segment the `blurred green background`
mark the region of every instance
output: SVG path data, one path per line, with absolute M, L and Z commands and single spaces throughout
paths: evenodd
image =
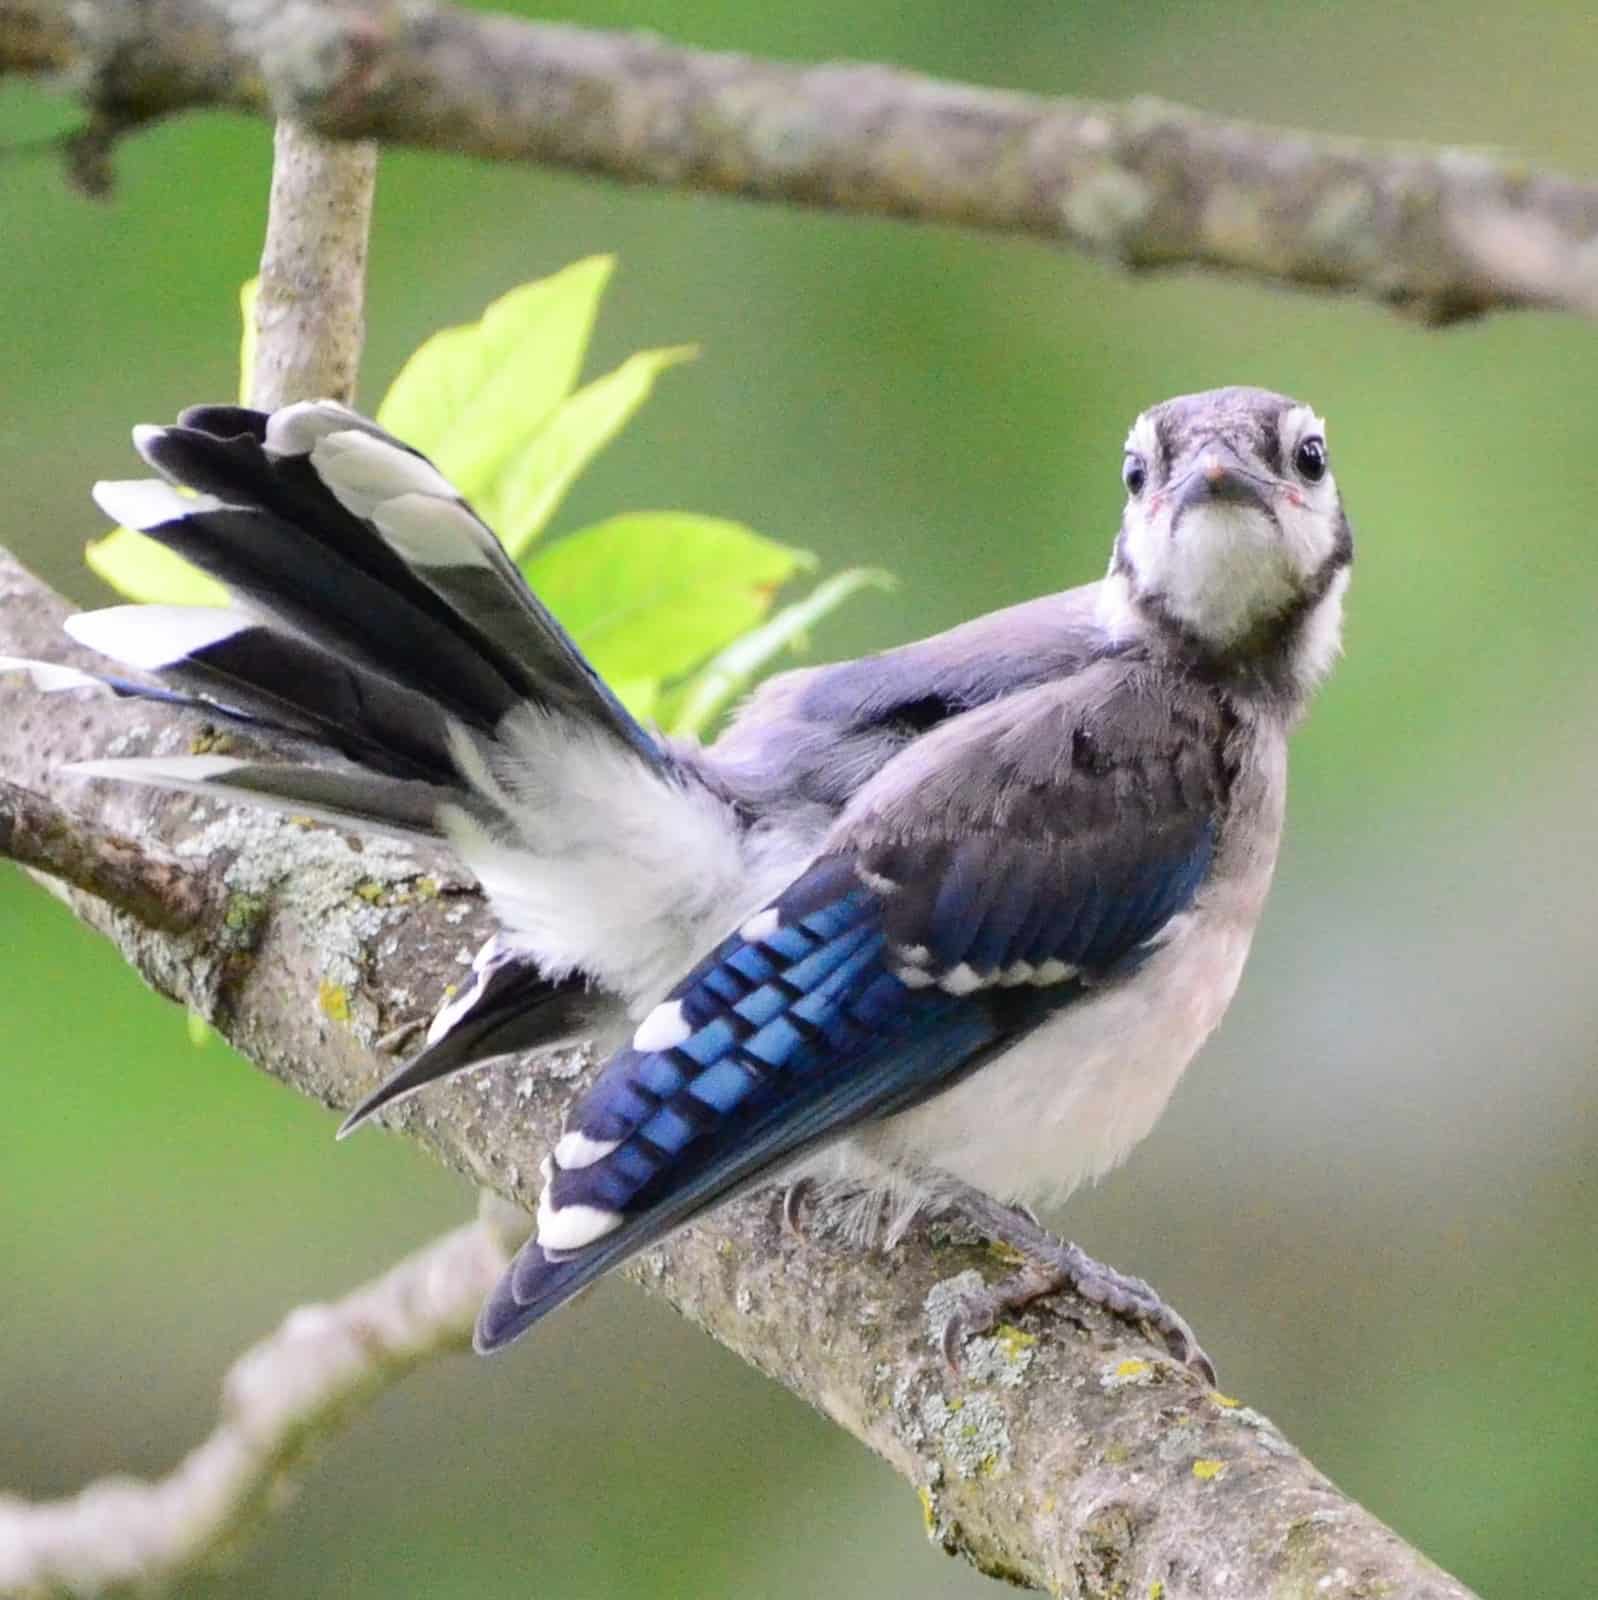
M 1321 408 L 1360 543 L 1345 659 L 1297 743 L 1288 842 L 1263 932 L 1233 1015 L 1129 1167 L 1070 1206 L 1067 1228 L 1099 1254 L 1158 1282 L 1199 1328 L 1229 1390 L 1269 1413 L 1338 1483 L 1491 1598 L 1583 1592 L 1598 1574 L 1598 1074 L 1598 805 L 1594 329 L 1529 315 L 1428 335 L 1363 304 L 1183 277 L 1131 282 L 1080 259 L 1013 242 L 669 195 L 401 152 L 383 160 L 371 276 L 368 400 L 421 338 L 517 283 L 596 250 L 621 254 L 589 370 L 649 343 L 703 343 L 567 503 L 556 532 L 622 508 L 678 505 L 739 518 L 839 565 L 868 560 L 900 573 L 899 594 L 860 599 L 813 641 L 818 657 L 860 653 L 1101 572 L 1119 507 L 1119 442 L 1138 409 L 1172 392 L 1238 381 L 1287 389 Z M 380 1133 L 334 1149 L 330 1116 L 207 1047 L 36 887 L 0 874 L 0 1489 L 53 1496 L 107 1470 L 160 1473 L 209 1425 L 225 1364 L 296 1302 L 337 1293 L 470 1209 L 466 1190 Z M 228 1572 L 190 1586 L 200 1596 L 974 1596 L 998 1591 L 925 1544 L 913 1492 L 864 1451 L 624 1283 L 609 1283 L 502 1361 L 457 1360 L 415 1378 L 331 1449 L 302 1496 Z M 592 0 L 559 15 L 784 57 L 879 59 L 992 84 L 1113 97 L 1142 93 L 1326 131 L 1505 147 L 1538 164 L 1598 174 L 1590 6 L 1294 5 L 931 0 L 776 7 L 731 0 Z M 81 599 L 97 598 L 79 550 L 99 528 L 85 486 L 132 470 L 126 426 L 233 390 L 236 290 L 258 254 L 271 143 L 265 126 L 209 117 L 157 127 L 121 151 L 116 201 L 97 207 L 68 192 L 49 159 L 8 155 L 0 166 L 0 539 Z M 33 88 L 0 83 L 0 141 L 19 142 L 70 124 L 71 107 Z

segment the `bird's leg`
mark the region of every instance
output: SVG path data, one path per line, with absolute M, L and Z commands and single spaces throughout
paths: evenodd
M 960 1207 L 988 1236 L 1012 1248 L 1023 1262 L 1011 1277 L 969 1296 L 945 1325 L 940 1342 L 946 1361 L 957 1370 L 960 1350 L 965 1338 L 991 1330 L 1006 1315 L 1065 1288 L 1129 1321 L 1144 1324 L 1162 1337 L 1172 1355 L 1213 1387 L 1216 1381 L 1216 1370 L 1186 1321 L 1144 1280 L 1126 1275 L 1093 1259 L 1076 1244 L 1059 1239 L 1042 1228 L 1031 1215 L 1006 1206 L 986 1196 L 962 1196 Z

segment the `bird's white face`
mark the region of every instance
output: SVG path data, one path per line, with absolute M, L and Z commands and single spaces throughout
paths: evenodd
M 1229 389 L 1171 400 L 1139 417 L 1126 441 L 1123 474 L 1128 496 L 1107 593 L 1111 606 L 1135 605 L 1222 657 L 1249 648 L 1281 623 L 1301 621 L 1304 674 L 1319 677 L 1336 651 L 1338 614 L 1351 554 L 1351 538 L 1330 466 L 1325 424 L 1309 407 L 1259 389 Z

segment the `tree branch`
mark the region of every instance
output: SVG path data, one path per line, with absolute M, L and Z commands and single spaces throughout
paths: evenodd
M 686 1230 L 639 1262 L 632 1276 L 876 1450 L 919 1490 L 930 1535 L 987 1572 L 1062 1594 L 1188 1592 L 1223 1568 L 1237 1593 L 1321 1592 L 1321 1582 L 1413 1600 L 1468 1600 L 1468 1593 L 1329 1484 L 1261 1415 L 1212 1393 L 1117 1319 L 1072 1297 L 1057 1297 L 994 1338 L 969 1342 L 959 1377 L 944 1366 L 935 1335 L 951 1298 L 976 1275 L 1002 1276 L 1007 1266 L 959 1219 L 919 1227 L 891 1253 L 862 1252 L 827 1234 L 801 1242 L 784 1229 L 770 1195 L 754 1194 Z M 25 679 L 0 679 L 0 777 L 73 805 L 90 821 L 178 859 L 213 885 L 211 907 L 185 936 L 154 931 L 74 888 L 66 896 L 159 990 L 196 1009 L 273 1076 L 334 1106 L 348 1106 L 389 1068 L 374 1043 L 394 1024 L 432 1006 L 488 929 L 484 907 L 444 860 L 263 814 L 63 776 L 65 763 L 103 753 L 115 739 L 127 754 L 171 754 L 205 732 L 191 712 L 89 699 L 64 718 Z M 561 1111 L 596 1051 L 545 1053 L 470 1073 L 394 1110 L 387 1119 L 448 1164 L 530 1210 L 536 1198 L 538 1159 L 559 1134 Z M 64 604 L 9 559 L 0 556 L 0 652 L 84 663 L 60 642 Z
M 32 870 L 42 872 L 94 896 L 153 930 L 178 935 L 196 926 L 212 902 L 211 884 L 201 875 L 123 835 L 103 827 L 36 792 L 0 778 L 0 856 Z
M 807 68 L 675 47 L 655 39 L 383 0 L 291 0 L 268 6 L 233 0 L 0 0 L 0 71 L 64 74 L 103 129 L 206 106 L 293 117 L 317 132 L 603 174 L 616 179 L 1011 233 L 1086 250 L 1129 269 L 1208 266 L 1266 282 L 1357 293 L 1437 324 L 1504 308 L 1545 307 L 1598 315 L 1598 187 L 1472 152 L 1330 138 L 1250 125 L 1148 100 L 1119 105 L 979 89 L 876 66 L 831 65 Z
M 297 400 L 326 398 L 353 401 L 364 334 L 364 282 L 378 149 L 371 143 L 333 143 L 292 121 L 277 123 L 267 229 L 255 307 L 256 345 L 250 404 L 267 411 Z

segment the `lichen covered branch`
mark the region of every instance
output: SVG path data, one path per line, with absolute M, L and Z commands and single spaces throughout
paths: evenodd
M 869 64 L 802 67 L 678 47 L 649 36 L 598 31 L 390 0 L 152 0 L 135 8 L 117 0 L 0 0 L 0 71 L 65 74 L 103 127 L 209 106 L 291 117 L 317 132 L 601 174 L 618 180 L 982 229 L 1083 249 L 1129 269 L 1202 267 L 1305 288 L 1357 293 L 1437 324 L 1503 308 L 1546 307 L 1598 314 L 1598 187 L 1475 151 L 1356 141 L 1252 125 L 1152 101 L 1111 104 L 981 89 Z
M 1223 1568 L 1236 1594 L 1386 1593 L 1412 1600 L 1468 1600 L 1467 1592 L 1335 1489 L 1258 1413 L 1210 1392 L 1136 1331 L 1098 1309 L 1063 1295 L 966 1348 L 958 1374 L 945 1364 L 937 1338 L 952 1302 L 974 1279 L 1003 1276 L 1009 1266 L 958 1215 L 917 1229 L 890 1254 L 859 1251 L 821 1228 L 803 1241 L 782 1225 L 773 1197 L 756 1193 L 683 1232 L 634 1267 L 639 1281 L 876 1450 L 916 1488 L 931 1536 L 985 1571 L 1060 1594 L 1202 1593 Z M 188 935 L 164 935 L 70 890 L 72 904 L 164 992 L 198 1010 L 267 1072 L 331 1105 L 348 1106 L 392 1066 L 376 1043 L 398 1023 L 430 1010 L 488 928 L 483 906 L 442 859 L 242 810 L 218 814 L 212 804 L 63 777 L 63 764 L 102 753 L 114 739 L 127 754 L 172 753 L 202 732 L 193 712 L 88 699 L 67 719 L 24 679 L 0 678 L 0 777 L 60 800 L 68 795 L 94 826 L 116 830 L 201 872 L 213 883 L 214 905 Z M 558 1135 L 562 1109 L 597 1052 L 578 1049 L 484 1067 L 392 1111 L 386 1119 L 450 1165 L 530 1211 L 536 1200 L 538 1159 Z M 63 604 L 8 558 L 0 558 L 0 653 L 85 664 L 59 643 Z

